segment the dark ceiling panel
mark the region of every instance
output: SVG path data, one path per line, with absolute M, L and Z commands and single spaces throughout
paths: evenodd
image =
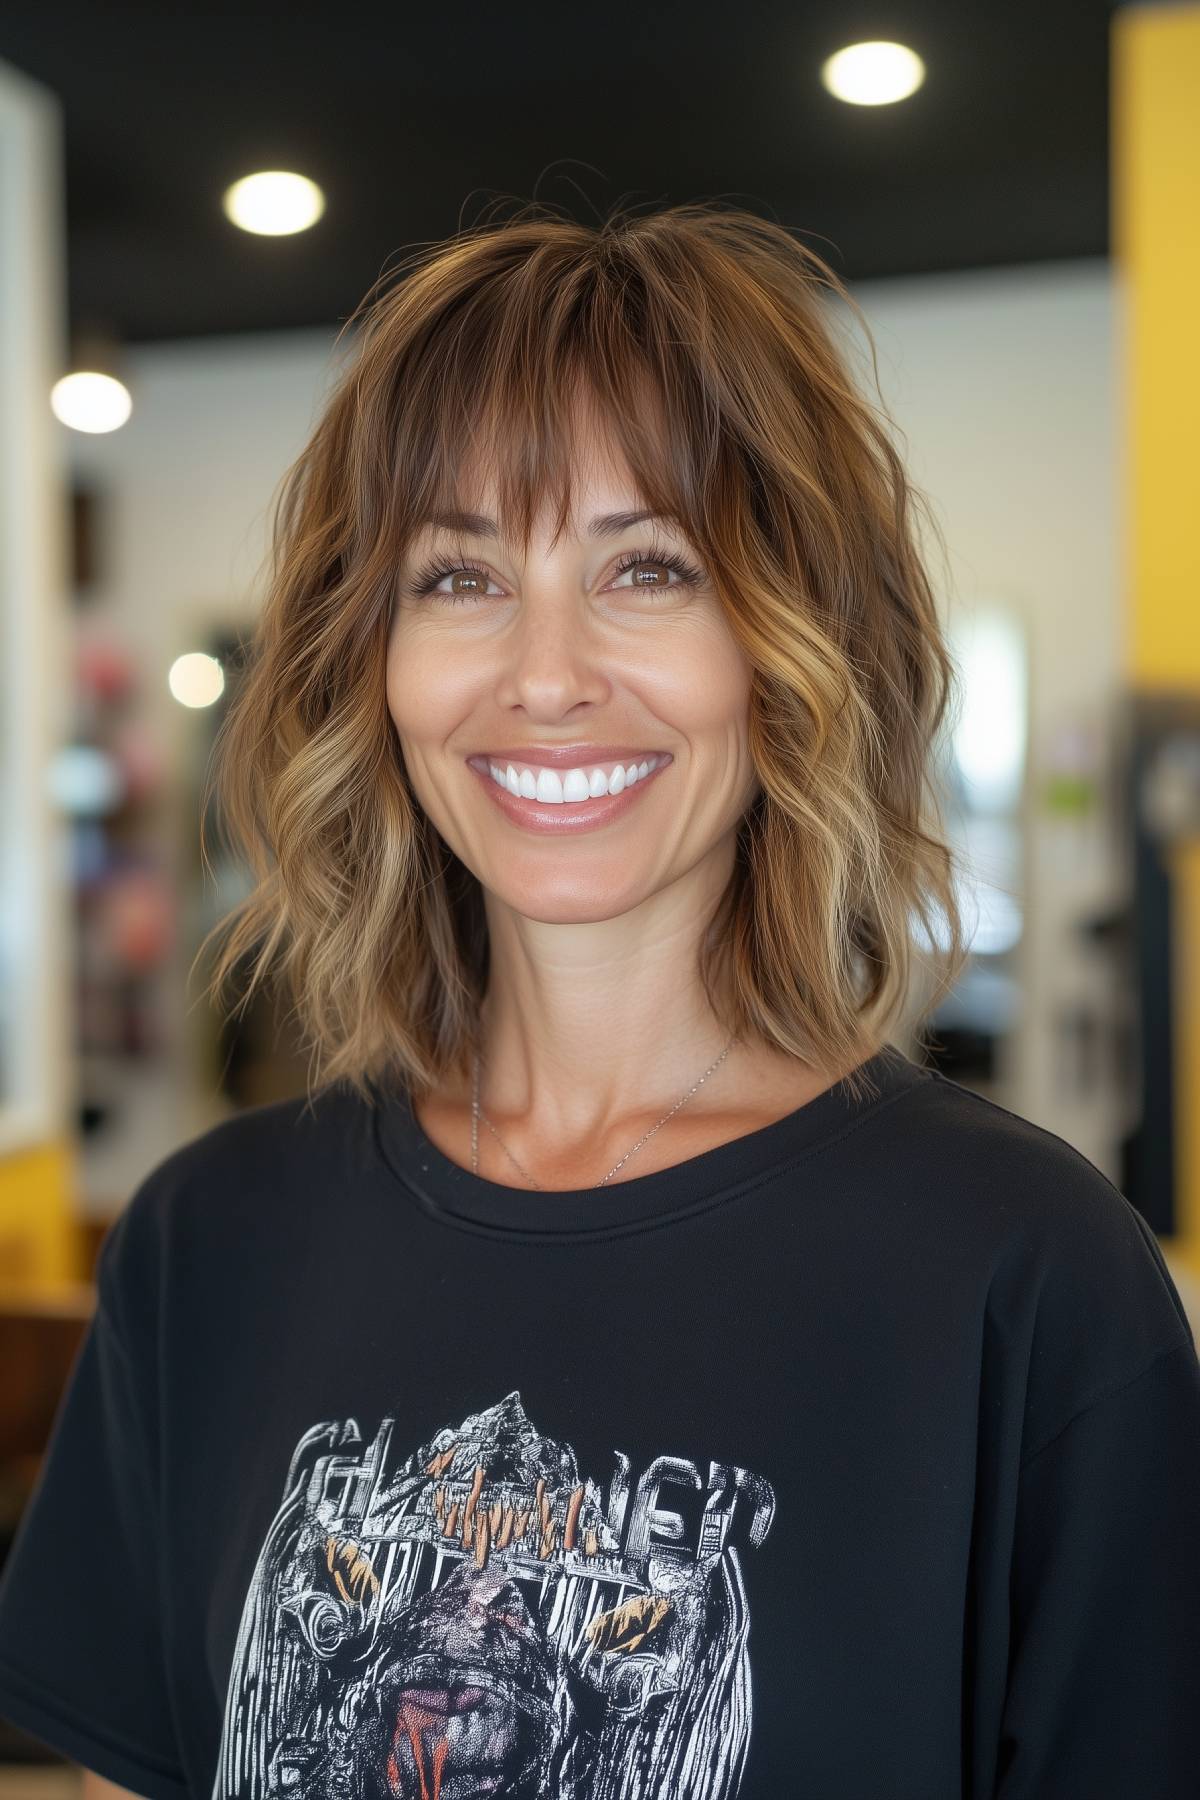
M 645 206 L 714 196 L 781 219 L 850 280 L 1108 253 L 1108 59 L 1111 6 L 1091 0 L 1027 0 L 973 5 L 917 0 L 908 5 L 647 3 L 594 9 L 542 4 L 423 7 L 96 5 L 94 0 L 60 0 L 52 6 L 10 8 L 0 19 L 0 55 L 59 94 L 65 119 L 71 322 L 107 326 L 129 341 L 252 329 L 336 324 L 407 247 L 473 220 L 496 195 L 543 198 L 592 219 L 621 199 Z M 900 38 L 926 58 L 929 79 L 912 100 L 887 108 L 844 107 L 816 79 L 820 60 L 843 43 L 869 37 Z M 237 231 L 219 210 L 224 186 L 256 168 L 284 166 L 312 175 L 327 190 L 327 213 L 309 233 L 266 239 Z

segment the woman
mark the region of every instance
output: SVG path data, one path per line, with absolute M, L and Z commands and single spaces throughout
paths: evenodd
M 150 1173 L 104 1243 L 97 1309 L 0 1595 L 0 1699 L 10 1717 L 119 1789 L 148 1796 L 737 1800 L 791 1794 L 860 1800 L 1192 1796 L 1199 1780 L 1200 1367 L 1155 1238 L 1116 1188 L 1064 1141 L 924 1068 L 888 1041 L 920 973 L 938 998 L 963 962 L 950 854 L 935 827 L 930 764 L 952 672 L 914 533 L 914 496 L 884 424 L 853 382 L 824 300 L 837 279 L 781 227 L 717 207 L 689 206 L 585 228 L 537 207 L 422 252 L 366 312 L 356 353 L 287 483 L 257 653 L 220 745 L 225 814 L 259 881 L 232 916 L 215 978 L 283 971 L 323 1081 L 302 1101 L 254 1107 L 181 1148 Z

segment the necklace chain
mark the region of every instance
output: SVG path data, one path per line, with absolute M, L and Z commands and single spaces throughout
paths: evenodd
M 542 1186 L 524 1168 L 508 1148 L 492 1123 L 480 1109 L 480 1060 L 477 1052 L 474 1057 L 472 1112 L 472 1172 L 478 1175 L 478 1127 L 480 1119 L 486 1124 L 501 1147 L 523 1176 L 536 1189 L 542 1190 Z M 660 1121 L 644 1134 L 597 1185 L 604 1185 L 697 1090 L 726 1057 L 735 1040 L 731 1037 L 720 1054 L 693 1086 L 683 1095 Z

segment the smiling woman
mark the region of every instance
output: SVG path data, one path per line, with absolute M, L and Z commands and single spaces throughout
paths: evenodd
M 900 1800 L 1186 1800 L 1200 1770 L 1200 1364 L 1154 1234 L 1102 1174 L 1064 1142 L 941 1077 L 887 1041 L 922 966 L 935 997 L 963 960 L 950 856 L 939 834 L 932 757 L 953 674 L 914 531 L 916 501 L 889 434 L 835 348 L 832 276 L 780 226 L 698 205 L 586 227 L 537 209 L 423 251 L 364 311 L 357 353 L 286 484 L 255 661 L 224 732 L 215 779 L 259 884 L 233 912 L 214 978 L 283 976 L 313 1048 L 321 1090 L 229 1119 L 152 1169 L 103 1246 L 97 1312 L 0 1595 L 0 1707 L 65 1753 L 148 1800 L 774 1800 L 785 1794 Z
M 724 1079 L 781 1111 L 808 1081 L 855 1073 L 910 996 L 917 963 L 932 1007 L 964 958 L 950 854 L 937 832 L 930 752 L 949 696 L 951 666 L 913 529 L 920 506 L 883 417 L 857 389 L 835 340 L 829 302 L 855 306 L 830 270 L 781 226 L 697 204 L 588 229 L 538 207 L 419 253 L 361 309 L 358 354 L 285 486 L 257 666 L 230 717 L 213 778 L 233 833 L 263 880 L 224 926 L 212 991 L 251 964 L 257 982 L 279 950 L 321 1074 L 366 1089 L 372 1075 L 448 1101 L 501 1005 L 494 972 L 497 934 L 513 914 L 551 924 L 631 918 L 659 979 L 638 982 L 653 1017 L 657 985 L 693 996 L 655 1061 L 682 1076 L 705 1044 L 732 1035 L 740 1045 Z M 593 1146 L 643 1084 L 575 1086 L 536 1118 L 554 1086 L 492 1033 L 493 1110 L 568 1168 L 572 1140 Z M 590 794 L 603 746 L 670 756 L 643 794 Z M 698 930 L 698 969 L 678 984 L 652 928 L 686 890 Z M 589 785 L 550 819 L 554 782 L 538 781 L 566 742 Z M 472 780 L 471 755 L 502 764 L 509 798 Z M 569 1070 L 573 1055 L 557 1031 L 552 1066 Z M 570 863 L 546 854 L 570 835 Z

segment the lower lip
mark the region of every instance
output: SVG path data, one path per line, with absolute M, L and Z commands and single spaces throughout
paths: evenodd
M 615 821 L 638 803 L 639 798 L 671 765 L 673 758 L 668 757 L 646 776 L 617 794 L 580 802 L 547 803 L 512 794 L 508 789 L 497 784 L 489 772 L 468 762 L 468 766 L 484 785 L 501 811 L 514 823 L 534 830 L 553 834 L 576 833 L 596 829 Z

